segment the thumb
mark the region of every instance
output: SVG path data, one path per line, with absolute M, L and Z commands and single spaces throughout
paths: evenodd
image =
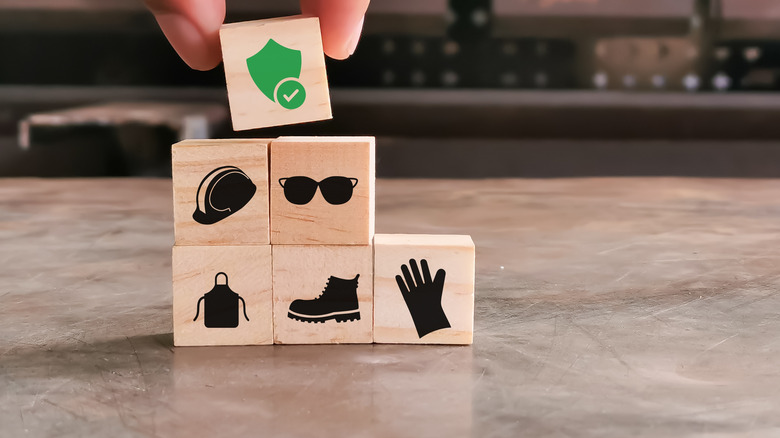
M 301 12 L 308 15 L 315 15 L 319 17 L 324 51 L 329 57 L 336 59 L 344 59 L 350 56 L 356 49 L 362 30 L 364 17 L 369 4 L 369 0 L 301 0 Z
M 209 70 L 217 66 L 221 60 L 221 52 L 219 40 L 219 30 L 225 18 L 225 0 L 145 0 L 146 5 L 154 15 L 160 27 L 172 46 L 183 60 L 192 68 L 199 70 Z

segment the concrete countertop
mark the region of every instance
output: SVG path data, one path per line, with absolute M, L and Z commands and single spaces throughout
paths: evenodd
M 587 437 L 776 436 L 780 433 L 780 222 L 780 180 L 615 178 L 607 179 L 495 180 L 380 180 L 377 186 L 378 232 L 472 234 L 477 246 L 476 342 L 470 347 L 389 346 L 385 345 L 182 348 L 172 347 L 170 250 L 173 242 L 170 180 L 139 179 L 56 180 L 0 179 L 0 436 L 95 436 L 452 437 L 583 436 Z

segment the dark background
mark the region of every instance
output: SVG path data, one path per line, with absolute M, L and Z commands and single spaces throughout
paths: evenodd
M 336 134 L 365 134 L 378 136 L 379 176 L 436 177 L 662 175 L 780 177 L 780 100 L 774 95 L 780 87 L 780 2 L 773 0 L 373 0 L 366 19 L 364 35 L 354 56 L 346 61 L 328 61 L 334 120 L 234 134 L 227 123 L 215 123 L 210 137 Z M 31 176 L 167 175 L 169 146 L 180 134 L 169 126 L 132 123 L 35 125 L 20 148 L 20 123 L 36 113 L 112 101 L 154 101 L 227 105 L 222 67 L 209 72 L 193 72 L 176 56 L 140 0 L 0 0 L 0 176 Z M 297 14 L 297 1 L 228 0 L 228 22 Z

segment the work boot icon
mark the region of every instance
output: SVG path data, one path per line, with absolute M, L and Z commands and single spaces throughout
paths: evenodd
M 247 59 L 246 63 L 251 77 L 258 88 L 267 98 L 290 110 L 298 108 L 305 102 L 306 92 L 299 80 L 302 66 L 302 56 L 301 51 L 284 47 L 273 39 L 269 39 L 265 46 L 259 51 Z
M 328 279 L 327 285 L 320 296 L 311 300 L 298 299 L 292 302 L 289 308 L 288 317 L 302 322 L 324 322 L 334 318 L 338 323 L 356 320 L 360 320 L 359 304 L 357 296 L 358 280 L 359 274 L 352 279 L 343 279 L 332 276 Z

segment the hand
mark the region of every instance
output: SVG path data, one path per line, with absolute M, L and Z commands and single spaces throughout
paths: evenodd
M 436 330 L 451 327 L 441 305 L 441 301 L 446 273 L 442 268 L 437 271 L 435 278 L 431 279 L 431 274 L 426 260 L 421 260 L 422 276 L 415 259 L 410 259 L 409 264 L 411 272 L 405 264 L 401 266 L 403 277 L 397 275 L 396 280 L 403 297 L 410 312 L 420 338 Z
M 144 0 L 147 6 L 153 13 L 163 32 L 182 59 L 191 67 L 198 70 L 209 70 L 217 66 L 221 60 L 221 51 L 219 39 L 219 30 L 225 18 L 225 0 Z M 325 54 L 334 59 L 345 59 L 353 53 L 356 47 L 362 30 L 363 19 L 370 0 L 300 0 L 302 13 L 319 17 Z

